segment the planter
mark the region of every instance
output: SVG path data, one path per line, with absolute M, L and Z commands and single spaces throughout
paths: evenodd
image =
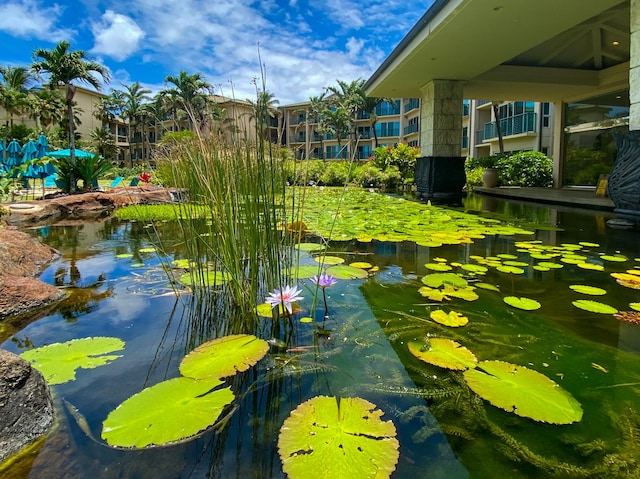
M 483 187 L 488 188 L 493 188 L 497 186 L 498 182 L 498 170 L 494 168 L 486 168 L 483 173 L 482 177 L 483 183 Z

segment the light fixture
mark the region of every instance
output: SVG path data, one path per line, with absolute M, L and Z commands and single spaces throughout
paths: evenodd
M 615 46 L 619 46 L 620 44 L 620 42 L 616 40 L 614 41 L 612 41 L 612 45 Z

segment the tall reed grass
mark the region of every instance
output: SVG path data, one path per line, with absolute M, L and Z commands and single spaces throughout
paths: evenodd
M 299 215 L 293 202 L 286 200 L 286 178 L 284 168 L 284 158 L 259 135 L 252 139 L 244 131 L 230 137 L 223 134 L 197 131 L 194 139 L 173 144 L 166 149 L 159 159 L 159 169 L 172 185 L 188 192 L 189 201 L 179 206 L 181 210 L 179 222 L 184 236 L 187 254 L 195 265 L 191 270 L 193 284 L 205 288 L 222 286 L 222 293 L 229 296 L 229 300 L 247 313 L 263 300 L 265 291 L 284 285 L 290 280 L 287 275 L 294 255 L 295 236 L 287 233 L 287 225 L 296 221 Z M 202 219 L 202 208 L 208 212 L 206 220 Z

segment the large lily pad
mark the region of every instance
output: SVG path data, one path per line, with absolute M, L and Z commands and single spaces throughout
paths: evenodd
M 606 290 L 597 287 L 585 285 L 570 285 L 569 288 L 579 293 L 589 295 L 606 295 Z
M 475 393 L 495 406 L 523 417 L 527 417 L 537 421 L 558 424 L 568 424 L 580 421 L 583 413 L 581 405 L 572 395 L 550 379 L 540 373 L 518 365 L 500 361 L 483 361 L 478 364 L 478 368 L 468 370 L 463 373 L 468 385 Z
M 198 379 L 211 377 L 222 378 L 234 375 L 238 372 L 244 371 L 255 364 L 266 355 L 269 349 L 267 342 L 252 335 L 244 334 L 240 334 L 222 337 L 202 344 L 185 356 L 181 362 L 179 368 L 182 376 Z
M 373 404 L 361 398 L 342 398 L 320 396 L 309 400 L 297 407 L 283 423 L 278 440 L 278 448 L 284 471 L 290 479 L 316 478 L 320 476 L 335 479 L 370 478 L 388 478 L 394 470 L 399 456 L 395 425 L 391 421 L 380 420 L 383 413 Z
M 215 423 L 225 406 L 233 402 L 234 396 L 230 388 L 214 389 L 223 383 L 220 379 L 210 378 L 202 380 L 181 377 L 164 381 L 146 389 L 126 400 L 110 413 L 103 423 L 102 437 L 111 446 L 141 448 L 177 442 L 192 436 L 206 429 Z
M 531 311 L 539 309 L 542 305 L 537 301 L 529 298 L 523 297 L 508 296 L 503 298 L 503 301 L 507 304 L 513 307 L 524 310 Z
M 326 272 L 331 275 L 332 275 L 338 279 L 348 280 L 351 279 L 363 279 L 368 277 L 368 272 L 360 268 L 355 267 L 347 265 L 338 265 L 327 268 Z
M 572 302 L 575 307 L 591 312 L 605 314 L 614 314 L 619 311 L 615 308 L 606 304 L 594 301 L 588 300 L 577 300 Z
M 459 313 L 452 311 L 448 313 L 442 310 L 435 310 L 430 313 L 430 318 L 437 323 L 452 327 L 458 327 L 466 325 L 468 322 L 468 318 Z
M 107 355 L 105 354 L 124 349 L 125 343 L 118 338 L 108 337 L 90 337 L 86 338 L 76 339 L 63 343 L 57 343 L 30 350 L 23 352 L 20 356 L 31 363 L 33 367 L 40 371 L 50 385 L 61 384 L 75 379 L 75 373 L 78 368 L 91 369 L 107 364 L 122 356 L 118 355 Z
M 408 345 L 409 351 L 415 356 L 423 361 L 443 368 L 455 370 L 464 370 L 474 368 L 477 363 L 477 359 L 472 352 L 455 341 L 443 338 L 429 338 L 427 344 L 415 341 L 409 342 Z
M 461 276 L 457 274 L 453 273 L 437 273 L 424 276 L 421 280 L 424 285 L 434 288 L 438 288 L 442 286 L 447 285 L 453 286 L 457 288 L 464 288 L 468 286 L 467 281 Z

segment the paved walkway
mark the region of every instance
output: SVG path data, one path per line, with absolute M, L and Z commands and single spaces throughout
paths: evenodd
M 608 197 L 603 197 L 595 196 L 595 189 L 571 188 L 563 188 L 559 189 L 547 188 L 505 187 L 488 188 L 480 187 L 474 187 L 472 191 L 484 195 L 488 195 L 551 204 L 556 204 L 593 209 L 613 211 L 615 206 L 612 200 Z

